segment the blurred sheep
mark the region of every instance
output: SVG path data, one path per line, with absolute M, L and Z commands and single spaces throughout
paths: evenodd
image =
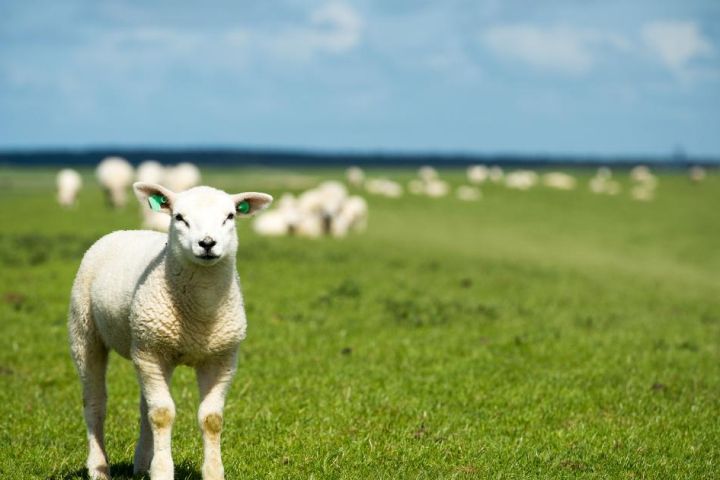
M 491 182 L 496 183 L 500 183 L 504 177 L 504 173 L 501 167 L 497 166 L 491 166 L 488 170 L 488 177 Z
M 476 187 L 464 185 L 460 186 L 456 189 L 456 195 L 458 199 L 465 201 L 475 201 L 480 199 L 482 195 L 480 190 Z
M 134 173 L 133 168 L 129 162 L 121 157 L 110 156 L 104 159 L 100 162 L 96 170 L 96 176 L 98 181 L 105 192 L 110 205 L 117 208 L 125 206 L 127 202 L 127 191 L 132 183 L 134 178 Z
M 473 165 L 468 168 L 466 173 L 469 182 L 477 185 L 482 184 L 489 179 L 489 169 L 484 165 Z
M 418 175 L 420 179 L 426 182 L 433 180 L 438 178 L 438 172 L 434 167 L 430 166 L 421 166 L 418 171 Z
M 56 176 L 57 194 L 57 199 L 59 204 L 64 207 L 72 207 L 76 202 L 78 193 L 82 187 L 82 179 L 80 175 L 76 170 L 70 169 L 61 169 Z
M 616 195 L 620 193 L 621 189 L 620 184 L 612 179 L 612 173 L 610 169 L 606 167 L 600 167 L 597 171 L 595 176 L 590 179 L 589 184 L 589 188 L 591 192 L 597 194 Z
M 656 190 L 658 183 L 657 177 L 653 174 L 647 166 L 641 165 L 633 168 L 630 173 L 630 176 L 634 183 L 634 185 L 631 190 L 631 195 L 633 199 L 640 201 L 651 201 L 654 199 Z
M 705 169 L 701 166 L 694 166 L 689 169 L 689 177 L 691 181 L 695 183 L 699 183 L 703 181 L 706 177 L 706 173 Z
M 507 188 L 519 190 L 527 190 L 535 186 L 538 181 L 538 174 L 529 170 L 518 170 L 510 173 L 505 176 L 505 184 Z
M 574 177 L 568 174 L 561 172 L 550 172 L 543 175 L 542 179 L 543 183 L 546 187 L 562 190 L 574 190 L 576 187 L 576 181 Z
M 346 177 L 349 183 L 355 187 L 361 187 L 365 179 L 365 175 L 364 171 L 360 168 L 356 166 L 350 166 L 346 171 Z
M 152 160 L 146 160 L 139 164 L 136 173 L 137 181 L 147 183 L 165 185 L 165 169 L 159 162 Z M 141 205 L 142 228 L 162 232 L 168 232 L 170 224 L 170 217 L 165 213 L 151 211 L 149 205 Z
M 198 167 L 191 163 L 184 162 L 172 167 L 167 168 L 165 174 L 164 186 L 175 192 L 181 192 L 197 186 L 201 183 L 201 174 Z
M 375 179 L 370 179 L 365 182 L 365 188 L 369 193 L 384 196 L 390 198 L 400 198 L 403 194 L 403 189 L 401 185 L 391 180 L 383 178 L 377 178 Z
M 164 167 L 158 162 L 153 160 L 145 160 L 137 166 L 136 177 L 137 181 L 147 183 L 163 184 L 164 181 L 165 171 Z

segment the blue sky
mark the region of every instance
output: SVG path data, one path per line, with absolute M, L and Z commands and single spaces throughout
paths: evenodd
M 4 0 L 0 7 L 0 147 L 95 146 L 235 146 L 353 150 L 591 154 L 667 154 L 681 146 L 688 154 L 720 156 L 720 1 L 616 0 L 480 0 L 408 1 L 377 0 L 335 1 L 263 0 L 195 2 L 173 1 L 42 1 Z

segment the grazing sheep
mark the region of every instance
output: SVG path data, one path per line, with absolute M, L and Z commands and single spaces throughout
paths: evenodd
M 138 165 L 136 173 L 136 178 L 138 182 L 163 184 L 164 181 L 165 171 L 164 167 L 158 162 L 153 160 L 146 160 Z
M 99 164 L 96 170 L 96 176 L 102 188 L 105 190 L 109 204 L 116 208 L 125 206 L 127 199 L 127 191 L 133 181 L 134 174 L 133 168 L 128 161 L 120 157 L 105 157 Z
M 400 198 L 403 194 L 403 189 L 401 185 L 391 180 L 382 178 L 366 180 L 365 187 L 369 193 L 384 196 L 390 198 Z
M 616 195 L 620 193 L 621 189 L 620 184 L 612 179 L 612 173 L 610 169 L 606 167 L 599 167 L 595 176 L 590 179 L 589 186 L 592 193 L 599 194 Z
M 350 196 L 343 204 L 341 209 L 332 223 L 331 228 L 331 234 L 335 237 L 344 237 L 351 231 L 364 231 L 367 227 L 368 209 L 367 202 L 362 197 L 356 196 Z
M 200 395 L 199 420 L 204 446 L 203 479 L 208 480 L 224 478 L 220 447 L 224 400 L 236 367 L 238 345 L 245 336 L 246 321 L 236 264 L 237 240 L 235 217 L 246 217 L 266 207 L 273 198 L 266 194 L 250 192 L 233 195 L 208 187 L 198 187 L 178 194 L 159 185 L 135 183 L 136 196 L 173 217 L 169 234 L 145 231 L 118 231 L 101 238 L 85 254 L 72 287 L 68 326 L 71 353 L 83 385 L 83 400 L 89 447 L 87 467 L 91 479 L 109 479 L 109 469 L 103 436 L 106 399 L 105 376 L 109 351 L 113 350 L 134 363 L 141 389 L 140 410 L 141 421 L 139 442 L 135 451 L 134 470 L 136 474 L 149 471 L 152 480 L 170 480 L 174 476 L 170 445 L 175 409 L 169 386 L 174 367 L 181 364 L 196 368 Z
M 542 176 L 543 184 L 547 187 L 562 190 L 572 190 L 576 188 L 576 181 L 574 177 L 568 174 L 561 172 L 549 172 Z
M 501 167 L 497 166 L 491 166 L 488 170 L 488 177 L 492 183 L 497 183 L 501 182 L 504 176 L 504 173 Z
M 481 192 L 479 188 L 465 185 L 459 186 L 456 190 L 456 195 L 458 199 L 465 201 L 474 201 L 479 200 L 482 196 Z
M 423 166 L 419 168 L 418 173 L 419 178 L 425 182 L 427 182 L 438 178 L 438 172 L 434 167 L 430 166 Z
M 538 176 L 535 172 L 527 170 L 518 170 L 510 173 L 505 176 L 505 184 L 507 188 L 522 190 L 527 190 L 535 186 L 538 181 Z
M 361 187 L 365 179 L 365 175 L 362 169 L 356 166 L 352 166 L 347 169 L 346 174 L 347 179 L 350 184 L 356 187 Z
M 484 165 L 474 165 L 467 168 L 467 177 L 469 182 L 475 184 L 482 184 L 489 179 L 489 169 Z
M 170 189 L 177 192 L 181 192 L 187 190 L 200 184 L 201 180 L 201 173 L 197 166 L 187 162 L 178 164 L 174 167 L 168 168 L 166 172 L 164 184 Z
M 82 179 L 79 173 L 72 169 L 64 169 L 57 173 L 56 182 L 58 192 L 57 195 L 58 203 L 64 207 L 70 207 L 74 205 L 77 199 L 77 195 L 82 186 Z
M 425 182 L 424 189 L 424 193 L 428 196 L 434 198 L 444 197 L 449 193 L 450 187 L 447 182 L 437 179 L 432 179 Z
M 689 177 L 691 181 L 695 183 L 699 183 L 703 181 L 706 177 L 706 173 L 705 169 L 701 166 L 694 166 L 689 169 Z

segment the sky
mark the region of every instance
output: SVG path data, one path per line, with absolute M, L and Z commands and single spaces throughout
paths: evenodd
M 327 0 L 109 1 L 3 0 L 0 4 L 0 148 L 132 146 L 210 146 L 343 151 L 617 155 L 668 155 L 681 150 L 691 156 L 720 156 L 720 0 L 442 0 Z

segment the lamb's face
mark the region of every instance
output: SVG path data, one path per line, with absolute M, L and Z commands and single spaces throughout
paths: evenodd
M 170 215 L 169 245 L 173 254 L 188 262 L 203 266 L 211 266 L 228 257 L 234 258 L 238 244 L 235 222 L 236 218 L 247 217 L 267 207 L 272 200 L 271 196 L 263 193 L 249 192 L 233 195 L 205 186 L 197 187 L 177 194 L 157 185 L 137 183 L 134 187 L 141 200 L 150 200 L 151 206 Z

